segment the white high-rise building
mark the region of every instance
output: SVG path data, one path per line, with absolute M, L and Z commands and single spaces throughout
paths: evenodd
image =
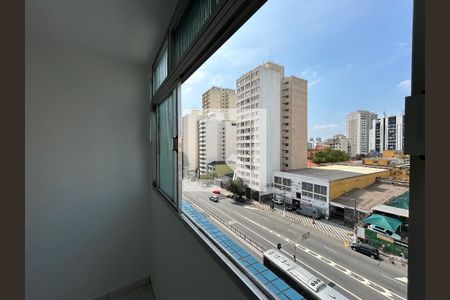
M 199 165 L 200 175 L 203 175 L 207 173 L 207 164 L 216 161 L 227 161 L 231 158 L 233 158 L 236 152 L 236 123 L 233 121 L 225 119 L 225 115 L 220 112 L 215 113 L 209 112 L 209 114 L 199 121 Z
M 273 181 L 273 172 L 280 169 L 280 119 L 281 115 L 280 111 L 281 101 L 281 82 L 284 76 L 284 67 L 271 63 L 266 63 L 259 66 L 240 77 L 237 81 L 237 146 L 236 150 L 237 154 L 236 171 L 235 176 L 243 179 L 251 189 L 257 191 L 261 194 L 267 194 L 271 192 L 271 185 Z
M 399 114 L 397 115 L 389 116 L 373 120 L 372 123 L 372 128 L 369 135 L 369 152 L 381 153 L 385 150 L 392 150 L 403 151 L 404 143 L 404 114 Z
M 234 158 L 236 154 L 236 95 L 235 90 L 217 87 L 213 87 L 202 94 L 202 118 L 199 122 L 199 165 L 200 175 L 207 174 L 207 164 L 216 161 L 227 161 L 231 158 Z
M 189 173 L 197 170 L 199 166 L 198 155 L 199 157 L 198 144 L 198 133 L 199 121 L 201 118 L 201 110 L 192 110 L 191 112 L 182 117 L 182 138 L 183 160 L 183 175 L 187 175 Z
M 362 154 L 365 155 L 369 153 L 369 132 L 372 127 L 373 120 L 377 118 L 377 114 L 370 112 L 361 110 L 357 110 L 348 114 L 346 119 L 347 131 L 347 136 L 350 142 L 351 154 L 352 157 Z

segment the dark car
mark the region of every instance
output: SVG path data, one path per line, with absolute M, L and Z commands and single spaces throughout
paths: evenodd
M 295 211 L 300 207 L 290 204 L 285 204 L 285 210 L 290 211 Z
M 379 257 L 379 250 L 376 248 L 370 245 L 363 243 L 359 242 L 357 243 L 351 243 L 351 249 L 355 251 L 359 252 L 371 257 L 371 258 L 378 259 Z
M 309 207 L 301 207 L 297 209 L 296 212 L 303 215 L 311 217 L 315 219 L 319 219 L 321 218 L 321 214 L 317 208 Z
M 234 201 L 245 203 L 245 199 L 241 196 L 235 195 L 233 196 L 233 200 L 236 200 Z
M 209 200 L 213 201 L 214 202 L 218 202 L 219 201 L 219 197 L 216 195 L 211 195 L 213 196 L 209 196 Z

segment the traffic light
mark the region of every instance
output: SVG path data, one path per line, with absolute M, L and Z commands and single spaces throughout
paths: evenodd
M 281 243 L 278 243 L 277 246 L 277 247 L 280 251 L 281 247 Z

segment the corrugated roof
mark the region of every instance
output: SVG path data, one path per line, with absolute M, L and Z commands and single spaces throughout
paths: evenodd
M 403 217 L 409 218 L 409 210 L 407 209 L 396 207 L 391 206 L 387 205 L 378 205 L 372 208 L 373 211 L 381 212 L 390 214 Z
M 359 166 L 335 165 L 328 165 L 324 166 L 310 168 L 298 169 L 297 170 L 281 171 L 284 172 L 294 174 L 299 174 L 299 175 L 315 177 L 332 181 L 340 180 L 354 177 L 383 172 L 387 171 L 383 169 L 361 167 Z

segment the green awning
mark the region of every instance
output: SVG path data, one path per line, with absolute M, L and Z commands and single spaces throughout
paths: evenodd
M 397 219 L 390 217 L 377 214 L 372 214 L 371 216 L 363 220 L 362 221 L 366 223 L 375 225 L 394 232 L 401 226 L 403 222 Z
M 393 199 L 393 200 L 386 204 L 386 205 L 396 207 L 398 208 L 409 209 L 409 192 L 407 192 L 403 194 Z

